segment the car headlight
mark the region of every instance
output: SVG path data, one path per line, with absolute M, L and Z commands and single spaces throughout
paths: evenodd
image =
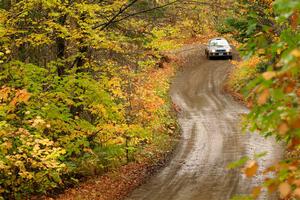
M 229 52 L 227 53 L 231 52 L 231 49 L 226 49 L 226 52 Z
M 213 49 L 213 50 L 210 51 L 213 53 L 215 53 L 217 51 Z

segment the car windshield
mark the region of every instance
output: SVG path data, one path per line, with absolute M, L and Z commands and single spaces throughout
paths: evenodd
M 210 42 L 210 46 L 229 46 L 228 42 L 225 40 L 214 40 Z

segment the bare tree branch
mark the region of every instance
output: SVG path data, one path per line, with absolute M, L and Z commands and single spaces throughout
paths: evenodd
M 133 0 L 133 1 L 123 7 L 123 5 L 120 9 L 108 22 L 94 26 L 93 29 L 99 28 L 101 27 L 100 31 L 101 30 L 104 30 L 105 29 L 109 26 L 110 26 L 111 23 L 115 21 L 114 20 L 127 10 L 129 8 L 135 4 L 138 0 Z
M 131 17 L 141 14 L 153 11 L 159 9 L 161 9 L 176 3 L 180 2 L 180 0 L 175 0 L 175 1 L 159 6 L 145 10 L 140 11 L 135 13 L 128 14 L 127 16 L 121 18 L 114 21 L 113 23 L 117 23 Z
M 105 29 L 111 25 L 115 23 L 119 22 L 126 19 L 140 14 L 149 12 L 166 7 L 179 2 L 182 0 L 175 0 L 169 3 L 167 3 L 163 5 L 155 7 L 145 10 L 144 10 L 134 13 L 129 14 L 124 17 L 117 19 L 120 15 L 121 15 L 130 7 L 139 0 L 135 0 L 122 9 L 113 17 L 108 22 L 97 25 L 94 26 L 93 29 L 102 28 L 99 30 L 103 30 Z
M 191 0 L 175 0 L 171 2 L 159 6 L 144 10 L 129 14 L 125 16 L 118 19 L 125 11 L 135 3 L 139 0 L 135 0 L 122 9 L 107 22 L 105 23 L 99 24 L 94 26 L 93 29 L 102 28 L 99 30 L 103 30 L 107 28 L 111 25 L 135 16 L 145 13 L 150 12 L 155 10 L 164 8 L 171 5 L 178 3 L 187 4 L 203 5 L 210 6 L 216 6 L 222 9 L 228 9 L 227 7 L 223 7 L 219 5 L 214 5 L 214 3 L 206 1 L 200 2 L 201 1 Z

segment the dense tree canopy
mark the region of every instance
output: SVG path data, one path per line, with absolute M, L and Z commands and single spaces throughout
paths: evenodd
M 100 173 L 133 160 L 150 157 L 154 151 L 158 151 L 170 144 L 169 140 L 175 136 L 176 122 L 170 113 L 170 105 L 168 95 L 168 82 L 173 73 L 173 68 L 162 64 L 166 59 L 161 53 L 177 47 L 177 40 L 207 31 L 209 27 L 208 22 L 218 21 L 218 15 L 214 15 L 210 18 L 202 18 L 210 12 L 219 14 L 220 8 L 211 2 L 175 0 L 171 1 L 143 0 L 28 0 L 15 1 L 11 0 L 0 0 L 0 162 L 0 193 L 3 198 L 14 198 L 21 199 L 32 194 L 42 193 L 74 183 L 78 177 Z M 222 1 L 217 2 L 222 6 Z

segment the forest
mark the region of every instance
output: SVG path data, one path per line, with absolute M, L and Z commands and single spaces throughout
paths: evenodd
M 249 4 L 241 4 L 236 7 L 239 11 L 234 17 L 228 18 L 227 23 L 228 30 L 233 31 L 233 35 L 237 40 L 241 42 L 240 50 L 245 60 L 237 63 L 235 68 L 229 78 L 228 85 L 232 90 L 241 94 L 251 111 L 244 119 L 244 129 L 248 129 L 252 131 L 259 131 L 262 136 L 267 137 L 274 137 L 284 144 L 284 158 L 273 166 L 268 167 L 261 172 L 265 178 L 263 185 L 253 189 L 252 198 L 257 198 L 264 187 L 270 192 L 280 191 L 280 199 L 300 199 L 299 169 L 300 165 L 299 154 L 300 136 L 299 103 L 300 91 L 299 87 L 300 51 L 300 12 L 300 2 L 287 0 L 265 1 L 261 1 L 253 1 Z M 241 161 L 236 163 L 236 166 L 246 164 L 244 172 L 249 176 L 254 176 L 258 171 L 258 165 L 256 161 L 246 158 Z M 274 173 L 276 176 L 269 176 Z
M 180 138 L 180 127 L 177 120 L 177 107 L 173 104 L 169 94 L 170 85 L 174 76 L 180 69 L 180 62 L 171 52 L 189 43 L 205 43 L 211 37 L 219 35 L 224 36 L 236 44 L 242 59 L 230 61 L 235 65 L 226 84 L 229 91 L 239 97 L 250 108 L 250 114 L 243 116 L 243 129 L 257 131 L 264 137 L 273 137 L 284 143 L 285 155 L 283 160 L 261 172 L 266 177 L 263 184 L 254 188 L 252 194 L 234 197 L 237 199 L 256 199 L 264 187 L 270 192 L 278 192 L 281 199 L 300 199 L 300 105 L 300 1 L 290 0 L 151 0 L 0 0 L 0 199 L 29 199 L 33 196 L 56 194 L 76 185 L 83 180 L 115 170 L 130 163 L 155 162 L 159 157 L 172 150 Z M 257 161 L 264 155 L 258 155 L 253 158 L 246 157 L 232 164 L 231 168 L 242 167 L 245 174 L 250 177 L 257 175 L 259 166 Z

